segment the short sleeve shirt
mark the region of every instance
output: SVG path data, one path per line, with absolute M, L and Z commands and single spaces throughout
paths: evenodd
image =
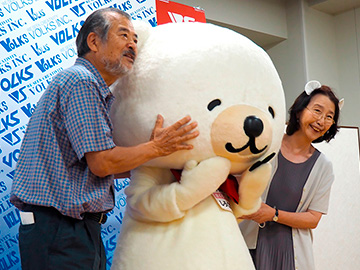
M 84 58 L 78 58 L 73 66 L 57 74 L 53 79 L 40 99 L 30 120 L 21 146 L 20 153 L 14 177 L 11 194 L 11 202 L 20 209 L 24 204 L 32 204 L 53 207 L 65 215 L 81 219 L 84 212 L 103 212 L 112 209 L 114 205 L 113 176 L 99 177 L 93 174 L 88 168 L 85 157 L 85 153 L 89 152 L 106 150 L 115 147 L 112 136 L 112 125 L 109 114 L 111 104 L 114 98 L 104 80 L 94 66 Z

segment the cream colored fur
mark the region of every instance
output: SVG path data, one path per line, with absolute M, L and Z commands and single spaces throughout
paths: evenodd
M 112 118 L 114 125 L 114 140 L 118 145 L 129 146 L 148 141 L 158 112 L 165 117 L 165 127 L 188 114 L 199 123 L 200 136 L 193 140 L 194 149 L 190 151 L 180 151 L 166 157 L 156 159 L 132 171 L 130 185 L 125 191 L 127 198 L 127 208 L 113 260 L 112 269 L 131 270 L 168 270 L 255 269 L 237 224 L 241 215 L 255 212 L 259 208 L 261 195 L 269 180 L 271 169 L 270 163 L 265 163 L 254 169 L 250 169 L 252 165 L 264 159 L 279 149 L 285 121 L 285 103 L 280 79 L 268 55 L 258 46 L 243 36 L 230 30 L 209 24 L 195 23 L 161 25 L 150 29 L 142 27 L 139 31 L 139 53 L 132 74 L 118 82 L 112 91 L 118 97 L 112 108 Z M 212 195 L 226 179 L 229 173 L 239 174 L 239 204 L 229 201 L 232 211 L 221 209 Z M 245 122 L 252 116 L 262 122 L 262 131 L 254 137 L 255 152 L 246 146 L 250 139 L 245 129 Z M 175 180 L 169 168 L 183 169 L 180 182 Z M 209 110 L 208 105 L 212 100 L 219 100 L 220 104 Z M 231 144 L 236 151 L 229 151 L 226 144 Z M 245 145 L 244 150 L 238 150 Z

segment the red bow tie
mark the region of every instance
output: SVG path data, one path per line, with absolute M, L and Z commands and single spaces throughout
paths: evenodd
M 226 180 L 219 188 L 219 190 L 223 192 L 229 196 L 234 202 L 238 204 L 239 197 L 238 190 L 238 183 L 234 175 L 229 174 L 227 179 Z M 171 170 L 171 171 L 175 177 L 178 182 L 180 182 L 180 181 L 182 170 L 172 169 Z

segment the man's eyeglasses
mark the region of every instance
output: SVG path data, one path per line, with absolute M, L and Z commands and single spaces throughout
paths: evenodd
M 323 118 L 324 118 L 324 123 L 327 125 L 331 125 L 335 123 L 334 118 L 333 116 L 328 114 L 329 115 L 324 114 L 319 108 L 314 108 L 308 109 L 310 108 L 306 107 L 312 114 L 315 119 L 319 120 Z

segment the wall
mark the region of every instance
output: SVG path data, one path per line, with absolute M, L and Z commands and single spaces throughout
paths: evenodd
M 343 270 L 356 270 L 360 269 L 360 232 L 358 224 L 359 220 L 357 213 L 360 213 L 360 197 L 358 196 L 360 188 L 359 159 L 359 128 L 341 128 L 335 139 L 328 143 L 322 142 L 316 146 L 322 151 L 333 164 L 335 179 L 331 190 L 328 214 L 322 217 L 318 226 L 313 232 L 313 245 L 316 269 Z
M 342 123 L 351 126 L 360 126 L 360 116 L 359 118 L 360 111 L 359 107 L 360 101 L 360 67 L 359 63 L 360 45 L 360 29 L 359 25 L 360 21 L 360 7 L 336 16 L 334 19 L 336 42 L 337 60 L 339 77 L 339 88 L 341 93 L 345 98 L 345 105 L 342 111 Z
M 306 55 L 304 40 L 304 28 L 303 24 L 304 18 L 303 10 L 301 1 L 293 0 L 288 0 L 286 3 L 286 18 L 288 38 L 284 41 L 268 50 L 267 51 L 274 63 L 274 64 L 278 71 L 283 84 L 285 94 L 287 109 L 290 106 L 303 88 L 304 84 L 307 80 Z
M 308 80 L 315 79 L 332 87 L 336 91 L 338 95 L 342 95 L 339 85 L 338 67 L 337 60 L 336 41 L 334 17 L 324 13 L 308 7 L 307 5 L 304 5 L 305 23 L 305 45 L 307 69 L 307 76 Z
M 286 14 L 282 0 L 225 0 L 221 1 L 215 0 L 177 0 L 176 2 L 192 6 L 199 6 L 205 10 L 206 18 L 211 20 L 220 22 L 238 27 L 240 27 L 259 32 L 281 37 L 287 37 L 286 22 Z
M 283 83 L 286 98 L 287 108 L 289 108 L 293 101 L 300 93 L 306 81 L 313 79 L 317 80 L 332 87 L 340 99 L 345 97 L 345 105 L 342 111 L 340 120 L 340 124 L 344 126 L 360 126 L 359 110 L 360 96 L 359 68 L 360 36 L 360 30 L 358 26 L 360 21 L 360 9 L 355 9 L 336 16 L 329 15 L 309 7 L 306 1 L 300 0 L 288 0 L 286 3 L 287 25 L 288 39 L 267 50 L 274 63 L 279 73 Z

